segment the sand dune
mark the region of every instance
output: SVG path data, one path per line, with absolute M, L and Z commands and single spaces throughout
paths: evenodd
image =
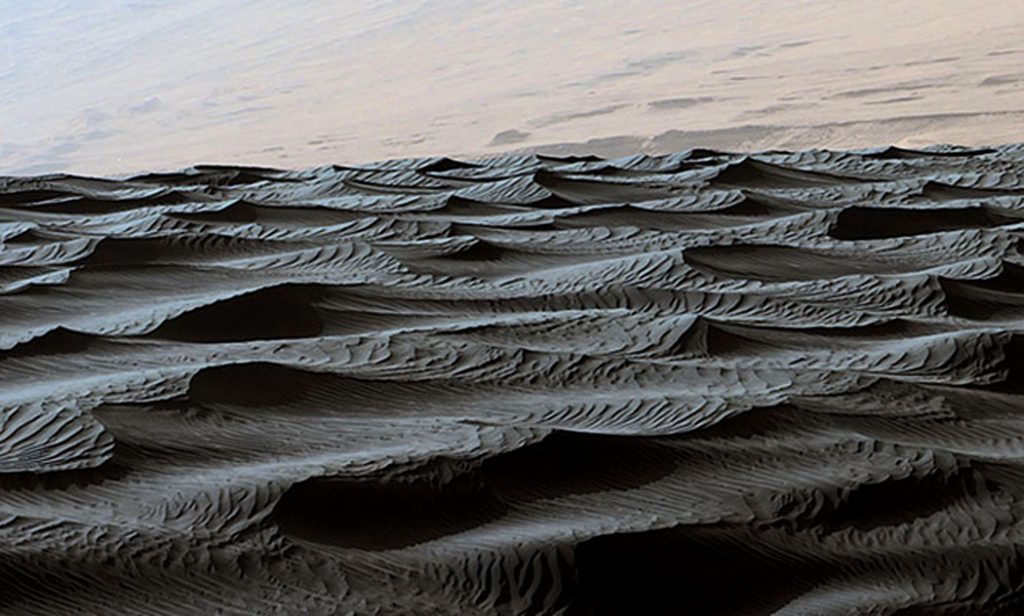
M 708 150 L 608 159 L 511 155 L 467 161 L 431 157 L 301 170 L 208 166 L 115 180 L 64 175 L 0 178 L 0 544 L 0 610 L 5 614 L 1015 614 L 1023 610 L 1020 541 L 1022 519 L 1021 329 L 1024 325 L 1024 147 L 979 150 L 952 148 L 729 154 Z

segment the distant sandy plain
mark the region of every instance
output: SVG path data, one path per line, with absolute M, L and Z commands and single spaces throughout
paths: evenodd
M 0 3 L 0 174 L 31 174 L 65 171 L 87 174 L 120 174 L 216 162 L 294 167 L 426 155 L 483 155 L 513 150 L 617 155 L 635 152 L 662 153 L 698 146 L 740 150 L 865 147 L 893 143 L 909 147 L 942 142 L 976 145 L 1024 141 L 1024 6 L 1012 2 L 931 0 L 707 1 L 658 2 L 653 0 L 500 2 L 491 0 L 324 2 L 308 0 L 17 1 Z

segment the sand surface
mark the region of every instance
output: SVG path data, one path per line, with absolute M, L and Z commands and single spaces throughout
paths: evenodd
M 1013 615 L 1024 611 L 1021 547 L 1024 513 L 1022 393 L 1024 305 L 1024 145 L 993 150 L 905 149 L 729 155 L 706 150 L 605 160 L 516 155 L 470 161 L 430 158 L 301 170 L 205 166 L 114 181 L 73 176 L 0 179 L 0 612 L 4 614 L 940 614 Z
M 0 173 L 25 174 L 56 171 L 115 174 L 180 168 L 200 161 L 294 167 L 423 155 L 484 154 L 523 148 L 580 152 L 617 156 L 636 152 L 665 153 L 691 147 L 715 147 L 736 150 L 953 143 L 976 145 L 1024 141 L 1024 12 L 1017 3 L 1000 0 L 685 0 L 496 1 L 492 0 L 369 0 L 365 2 L 322 2 L 310 0 L 108 0 L 99 11 L 91 3 L 67 0 L 0 3 Z

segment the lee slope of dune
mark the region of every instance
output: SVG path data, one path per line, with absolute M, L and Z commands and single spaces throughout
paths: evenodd
M 612 159 L 511 155 L 470 161 L 430 158 L 301 170 L 213 166 L 115 180 L 62 175 L 0 178 L 0 573 L 0 612 L 7 614 L 1018 614 L 1024 612 L 1024 419 L 1024 255 L 1024 145 L 975 150 L 950 147 L 734 154 L 705 150 Z

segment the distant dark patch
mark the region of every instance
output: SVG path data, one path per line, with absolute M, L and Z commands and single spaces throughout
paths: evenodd
M 769 105 L 764 107 L 744 112 L 741 117 L 752 117 L 770 115 L 782 112 L 811 108 L 819 105 L 816 103 L 781 103 L 779 104 Z
M 385 139 L 383 143 L 390 146 L 406 146 L 417 145 L 425 142 L 427 137 L 420 135 L 414 135 L 407 138 L 398 138 L 396 137 Z
M 690 52 L 681 51 L 679 52 L 669 52 L 655 55 L 628 62 L 627 67 L 635 70 L 634 74 L 646 71 L 656 70 L 664 66 L 684 60 L 693 54 Z
M 886 99 L 878 101 L 869 101 L 863 104 L 870 105 L 879 105 L 894 104 L 904 102 L 909 102 L 917 100 L 921 100 L 924 96 L 906 96 L 902 97 L 898 97 Z
M 275 107 L 271 105 L 254 105 L 225 112 L 216 117 L 225 118 L 229 118 L 256 113 L 258 112 L 271 110 Z
M 889 86 L 858 89 L 844 91 L 836 94 L 831 98 L 859 98 L 891 93 L 909 91 L 914 91 L 941 87 L 937 84 L 923 83 L 915 83 L 913 84 L 896 84 Z
M 640 150 L 647 139 L 643 137 L 634 135 L 624 135 L 622 136 L 591 139 L 581 143 L 558 143 L 526 148 L 522 151 L 536 153 L 554 157 L 569 155 L 577 155 L 583 152 L 589 153 L 597 160 L 601 159 L 596 153 L 600 153 L 604 156 L 616 156 L 632 154 Z
M 666 110 L 687 109 L 701 104 L 713 102 L 716 99 L 713 97 L 682 97 L 676 98 L 665 99 L 649 102 L 648 106 L 653 109 L 661 111 Z
M 95 141 L 107 138 L 118 134 L 118 131 L 102 129 L 88 131 L 78 137 L 83 141 Z
M 508 130 L 497 133 L 488 144 L 488 146 L 497 146 L 514 144 L 524 142 L 530 137 L 530 133 L 512 129 Z
M 152 96 L 139 103 L 127 106 L 124 110 L 130 114 L 143 114 L 150 113 L 157 110 L 164 105 L 162 101 L 158 96 Z
M 569 142 L 539 145 L 523 149 L 530 152 L 561 153 L 591 152 L 609 157 L 629 155 L 638 152 L 656 153 L 684 150 L 700 143 L 703 147 L 742 152 L 756 150 L 756 144 L 771 141 L 785 140 L 791 138 L 792 128 L 759 124 L 745 124 L 723 129 L 697 130 L 668 130 L 653 136 L 623 135 L 574 143 Z M 884 127 L 893 135 L 910 135 L 919 133 L 923 124 L 972 121 L 987 118 L 1001 118 L 1007 122 L 1015 122 L 1021 113 L 1013 111 L 986 113 L 941 113 L 897 116 L 875 120 L 833 122 L 800 126 L 801 130 L 824 138 L 835 135 L 837 131 L 857 131 L 863 128 Z
M 739 58 L 747 56 L 765 49 L 765 46 L 761 45 L 754 45 L 752 46 L 741 46 L 736 48 L 731 52 L 730 57 L 735 58 Z
M 530 125 L 539 128 L 586 118 L 610 114 L 627 106 L 624 104 L 615 104 L 595 109 L 580 111 L 556 113 L 531 122 Z
M 1012 75 L 1001 75 L 988 77 L 981 81 L 979 85 L 984 86 L 996 86 L 1021 83 L 1024 79 L 1024 75 L 1018 74 L 1014 74 Z
M 943 57 L 925 60 L 906 62 L 901 66 L 917 66 L 948 63 L 956 61 L 961 58 L 958 56 L 950 56 L 946 57 Z

